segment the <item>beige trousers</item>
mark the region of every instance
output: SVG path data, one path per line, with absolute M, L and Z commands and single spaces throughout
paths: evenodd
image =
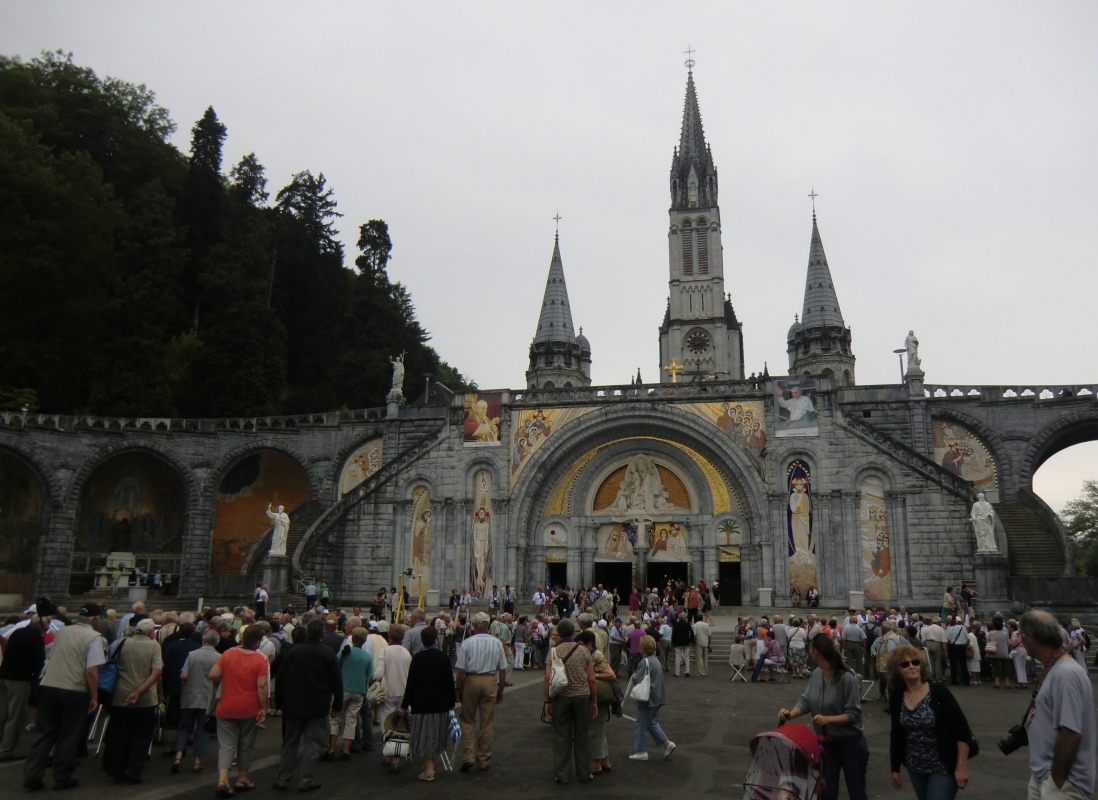
M 481 767 L 488 767 L 491 758 L 493 734 L 495 703 L 499 684 L 497 673 L 482 675 L 466 675 L 462 686 L 459 722 L 462 730 L 463 762 L 476 764 Z M 479 712 L 481 726 L 475 734 L 475 719 Z
M 1040 784 L 1032 774 L 1028 786 L 1028 800 L 1088 800 L 1087 795 L 1078 787 L 1066 780 L 1061 788 L 1057 788 L 1050 775 Z

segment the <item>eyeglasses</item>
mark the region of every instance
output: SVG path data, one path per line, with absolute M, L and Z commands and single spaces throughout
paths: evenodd
M 899 666 L 902 670 L 912 666 L 920 666 L 921 662 L 917 660 L 911 661 L 903 661 L 899 662 Z

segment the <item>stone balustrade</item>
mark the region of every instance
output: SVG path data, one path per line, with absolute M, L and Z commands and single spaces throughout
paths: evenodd
M 0 428 L 55 430 L 59 431 L 96 430 L 127 432 L 185 432 L 212 433 L 223 431 L 293 430 L 304 427 L 334 427 L 346 422 L 384 420 L 385 407 L 363 409 L 289 415 L 197 419 L 46 414 L 34 412 L 0 412 Z
M 772 387 L 769 378 L 755 380 L 662 384 L 622 385 L 579 387 L 570 387 L 510 392 L 510 406 L 532 408 L 556 405 L 595 404 L 677 398 L 695 401 L 710 399 L 723 399 L 739 397 L 760 399 L 772 393 Z
M 924 386 L 925 396 L 932 399 L 945 398 L 979 398 L 986 401 L 995 400 L 1056 400 L 1078 398 L 1094 399 L 1098 394 L 1098 384 L 1080 385 L 1034 384 L 1025 384 L 997 386 L 945 385 L 932 385 L 928 384 Z

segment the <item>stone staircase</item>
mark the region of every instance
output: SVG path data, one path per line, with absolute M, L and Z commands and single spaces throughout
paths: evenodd
M 995 509 L 1006 533 L 1008 541 L 1008 555 L 1011 575 L 1025 577 L 1059 577 L 1064 574 L 1065 564 L 1064 550 L 1059 538 L 1048 526 L 1043 518 L 1027 504 L 1018 502 L 995 503 Z
M 336 524 L 353 508 L 376 493 L 409 466 L 442 442 L 449 423 L 445 422 L 425 435 L 380 467 L 378 471 L 345 494 L 339 501 L 321 510 L 307 527 L 301 527 L 296 535 L 292 524 L 286 554 L 291 555 L 294 578 L 301 579 L 305 574 L 304 560 L 309 549 L 321 541 Z
M 324 512 L 323 504 L 315 500 L 308 500 L 295 507 L 289 512 L 290 524 L 287 539 L 287 554 L 292 554 L 306 533 Z M 258 574 L 260 562 L 270 549 L 273 526 L 270 526 L 259 538 L 244 557 L 240 573 L 242 575 Z
M 734 641 L 735 632 L 726 631 L 712 633 L 711 642 L 712 652 L 709 657 L 711 669 L 717 665 L 727 665 L 731 646 Z

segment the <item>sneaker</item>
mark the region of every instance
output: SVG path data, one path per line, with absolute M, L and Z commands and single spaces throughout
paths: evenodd
M 636 753 L 629 756 L 629 760 L 640 761 L 648 761 L 648 752 L 640 752 L 640 753 Z
M 675 743 L 669 740 L 668 740 L 665 746 L 664 757 L 665 759 L 671 756 L 676 747 Z

